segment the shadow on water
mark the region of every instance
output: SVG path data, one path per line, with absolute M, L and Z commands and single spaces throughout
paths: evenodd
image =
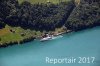
M 52 42 L 52 41 L 56 40 L 55 38 L 54 40 L 46 41 L 45 42 L 40 42 L 39 40 L 35 40 L 35 41 L 28 42 L 20 45 L 18 45 L 17 44 L 12 46 L 9 46 L 5 48 L 0 48 L 0 51 L 1 49 L 14 48 L 16 46 L 16 48 L 22 48 L 23 49 L 25 47 L 25 48 L 31 47 L 31 46 L 35 48 L 43 45 L 46 45 L 48 42 Z M 76 36 L 78 34 L 78 35 L 86 32 L 86 33 L 92 31 L 93 29 L 95 29 L 95 28 L 97 29 L 96 27 L 93 28 L 92 29 L 86 29 L 87 30 L 77 31 L 77 32 L 71 32 L 71 33 L 63 34 L 64 38 L 65 36 L 69 38 L 73 36 Z M 23 45 L 25 46 L 23 47 Z M 41 43 L 39 44 L 39 43 Z M 100 28 L 100 27 L 99 27 Z M 60 39 L 60 38 L 59 38 Z M 35 47 L 34 46 L 35 46 Z
M 5 48 L 0 48 L 0 51 L 1 53 L 0 54 L 1 57 L 3 54 L 6 54 L 6 55 L 11 55 L 11 56 L 14 56 L 15 54 L 23 54 L 23 53 L 27 53 L 27 52 L 34 52 L 34 55 L 37 52 L 41 51 L 41 49 L 46 48 L 46 46 L 50 46 L 53 45 L 53 42 L 54 40 L 50 40 L 50 41 L 41 42 L 39 40 L 35 40 L 36 41 L 28 42 L 29 43 L 21 44 L 21 45 L 14 45 L 14 46 L 9 46 Z M 60 39 L 60 38 L 59 38 Z M 56 39 L 55 40 L 56 40 Z M 4 52 L 5 51 L 5 52 Z
M 76 35 L 79 34 L 77 35 L 84 33 L 90 32 L 96 29 L 99 30 L 100 28 L 98 25 L 97 27 L 95 27 L 84 30 L 73 32 L 67 34 L 67 37 L 71 37 Z
M 7 54 L 9 54 L 9 52 L 13 54 L 16 54 L 16 53 L 23 53 L 23 50 L 24 52 L 28 52 L 28 51 L 35 51 L 36 52 L 36 51 L 41 51 L 42 48 L 45 48 L 46 46 L 50 46 L 54 44 L 54 42 L 60 42 L 60 39 L 64 39 L 65 40 L 65 39 L 69 39 L 70 40 L 69 38 L 71 38 L 72 36 L 76 36 L 77 34 L 79 35 L 79 34 L 81 34 L 86 32 L 86 33 L 92 31 L 92 30 L 95 29 L 94 27 L 93 29 L 87 29 L 87 30 L 77 31 L 77 32 L 71 32 L 71 33 L 68 33 L 63 35 L 64 37 L 63 38 L 57 38 L 58 39 L 50 40 L 50 41 L 41 42 L 39 40 L 31 41 L 32 42 L 25 43 L 20 45 L 9 46 L 5 48 L 0 48 L 0 51 L 2 51 L 2 50 L 4 51 L 5 50 Z M 33 48 L 33 50 L 30 49 L 30 48 Z M 55 43 L 56 45 L 57 43 Z M 27 49 L 26 51 L 25 49 Z M 68 37 L 66 38 L 66 37 Z M 12 50 L 12 49 L 14 49 Z M 97 29 L 97 28 L 96 28 Z M 59 41 L 58 41 L 59 40 Z M 20 51 L 20 52 L 19 52 Z

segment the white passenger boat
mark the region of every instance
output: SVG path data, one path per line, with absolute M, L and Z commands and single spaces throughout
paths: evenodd
M 41 39 L 40 40 L 41 42 L 50 40 L 63 37 L 62 35 L 55 36 L 51 35 L 53 36 L 48 36 Z
M 53 38 L 49 36 L 44 38 L 43 38 L 39 41 L 44 41 L 51 40 Z

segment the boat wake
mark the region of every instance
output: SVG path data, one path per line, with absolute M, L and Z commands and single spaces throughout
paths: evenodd
M 45 38 L 43 38 L 40 40 L 41 42 L 51 40 L 57 39 L 63 37 L 62 35 L 58 35 L 60 36 L 55 36 L 49 37 L 49 36 Z
M 58 36 L 51 37 L 53 38 L 50 40 L 61 38 L 64 36 L 60 35 Z

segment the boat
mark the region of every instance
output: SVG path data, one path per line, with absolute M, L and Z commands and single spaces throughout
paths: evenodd
M 46 37 L 41 39 L 40 41 L 42 42 L 43 41 L 47 41 L 52 39 L 52 37 L 48 36 Z
M 41 42 L 50 40 L 62 37 L 64 36 L 60 35 L 56 36 L 52 35 L 48 35 L 48 36 L 41 39 L 40 40 Z

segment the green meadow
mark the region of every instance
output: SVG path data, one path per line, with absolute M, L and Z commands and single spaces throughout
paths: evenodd
M 31 30 L 29 29 L 25 30 L 20 27 L 11 27 L 7 25 L 4 27 L 6 28 L 0 29 L 0 44 L 8 43 L 13 42 L 19 42 L 25 40 L 23 39 L 27 39 L 33 36 L 33 37 L 37 36 L 41 36 L 39 35 L 43 34 L 39 31 Z M 11 30 L 12 30 L 12 31 L 11 32 Z M 23 34 L 23 35 L 22 36 L 22 34 Z

